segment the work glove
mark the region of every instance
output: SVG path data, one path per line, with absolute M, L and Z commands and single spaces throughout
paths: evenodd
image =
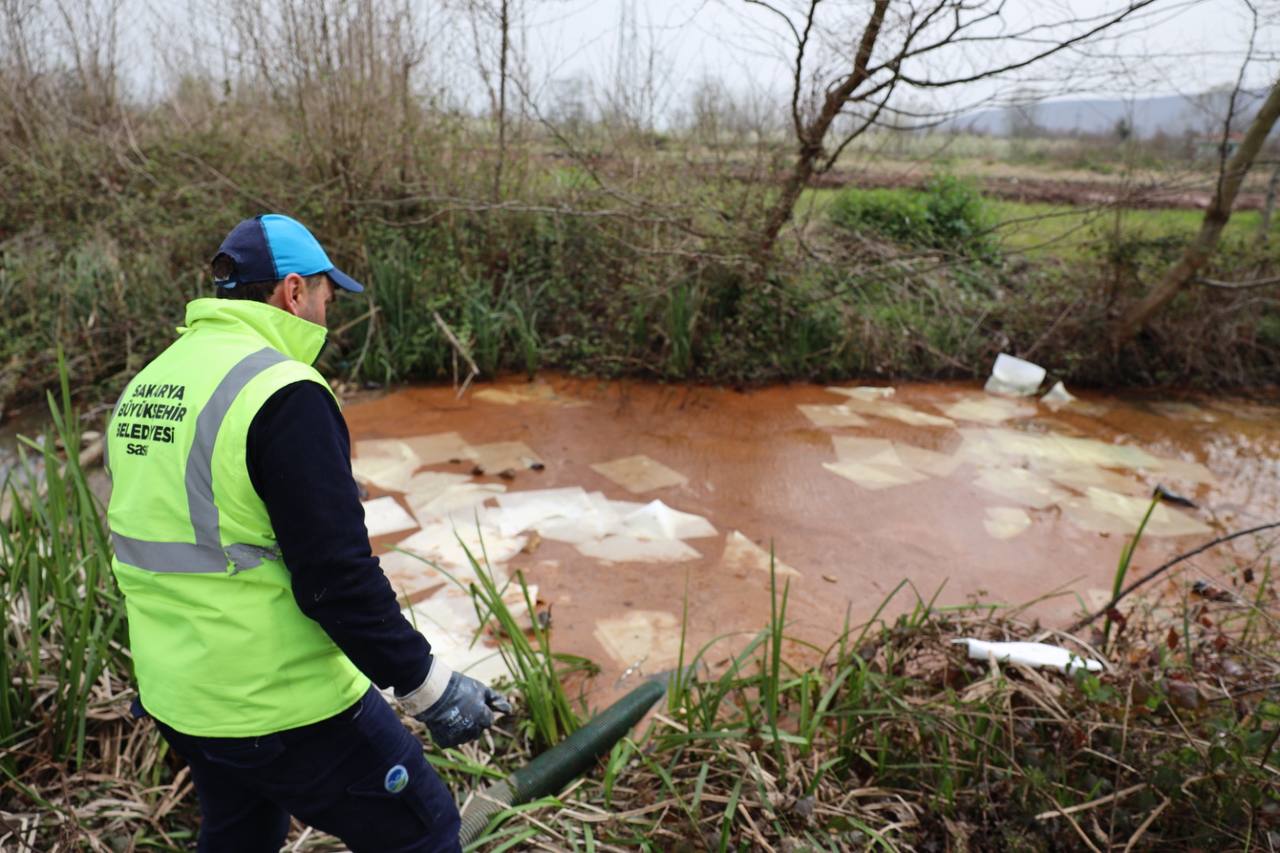
M 402 697 L 397 693 L 399 704 L 416 719 L 426 725 L 435 743 L 442 748 L 453 747 L 476 739 L 493 724 L 493 711 L 511 713 L 511 706 L 501 694 L 476 679 L 453 671 L 439 659 L 433 657 L 431 669 L 422 685 Z

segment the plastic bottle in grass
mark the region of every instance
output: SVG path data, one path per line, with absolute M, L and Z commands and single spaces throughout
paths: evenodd
M 989 660 L 993 658 L 998 662 L 1011 663 L 1035 667 L 1050 667 L 1066 673 L 1082 668 L 1091 672 L 1101 671 L 1103 667 L 1100 662 L 1084 658 L 1061 647 L 1042 643 L 1028 642 L 997 642 L 967 638 L 954 640 L 952 644 L 968 644 L 968 658 L 979 660 Z

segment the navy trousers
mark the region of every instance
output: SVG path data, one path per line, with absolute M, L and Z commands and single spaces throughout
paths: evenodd
M 355 853 L 366 851 L 416 853 L 430 851 L 459 851 L 459 813 L 451 795 L 424 757 L 420 740 L 404 727 L 384 698 L 372 686 L 360 701 L 340 714 L 312 725 L 252 738 L 216 738 L 185 735 L 156 720 L 163 737 L 189 764 L 203 815 L 198 844 L 199 853 L 278 853 L 286 837 L 290 816 L 341 839 Z

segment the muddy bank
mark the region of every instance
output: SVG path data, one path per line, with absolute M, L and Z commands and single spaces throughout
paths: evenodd
M 690 645 L 760 628 L 769 614 L 768 554 L 771 547 L 791 584 L 791 615 L 795 634 L 821 644 L 836 634 L 845 620 L 867 618 L 901 582 L 946 605 L 974 597 L 1017 605 L 1055 593 L 1032 608 L 1047 624 L 1064 624 L 1077 612 L 1105 601 L 1120 550 L 1157 482 L 1193 500 L 1199 509 L 1160 508 L 1136 556 L 1134 572 L 1223 531 L 1270 519 L 1277 506 L 1275 409 L 1241 401 L 1200 404 L 1091 396 L 1061 408 L 988 396 L 965 384 L 904 385 L 893 392 L 791 385 L 743 393 L 720 389 L 554 379 L 482 386 L 458 400 L 450 388 L 411 388 L 347 407 L 360 470 L 397 445 L 381 439 L 415 439 L 430 464 L 405 463 L 422 478 L 413 488 L 449 512 L 456 500 L 439 503 L 442 486 L 492 490 L 450 518 L 480 520 L 513 535 L 489 555 L 509 572 L 522 570 L 550 614 L 555 649 L 593 657 L 605 670 L 599 686 L 611 686 L 625 670 L 652 671 L 670 663 L 679 643 L 678 627 L 687 601 Z M 621 519 L 656 500 L 682 524 L 694 516 L 689 537 L 667 536 L 674 528 L 640 535 L 669 545 L 619 546 L 620 527 L 589 542 L 564 530 L 597 511 L 583 496 L 557 520 L 543 518 L 522 530 L 498 501 L 532 490 L 550 490 L 553 501 L 593 493 Z M 377 538 L 383 549 L 416 535 L 409 547 L 444 547 L 425 532 L 440 523 L 415 495 L 370 483 L 371 496 L 389 495 L 423 525 Z M 397 584 L 418 599 L 430 599 L 441 578 L 414 578 L 415 560 L 391 559 Z M 1196 569 L 1212 577 L 1230 552 L 1203 558 Z M 913 596 L 901 592 L 891 611 L 910 606 Z

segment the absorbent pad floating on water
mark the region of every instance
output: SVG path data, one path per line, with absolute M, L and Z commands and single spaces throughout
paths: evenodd
M 449 462 L 453 460 L 474 459 L 475 451 L 457 432 L 447 432 L 403 439 L 403 443 L 418 457 L 421 465 L 431 465 Z
M 861 415 L 866 415 L 895 420 L 908 425 L 913 426 L 955 427 L 954 422 L 948 418 L 932 415 L 903 404 L 889 401 L 885 395 L 871 395 L 864 393 L 869 390 L 877 391 L 882 389 L 867 389 L 863 388 L 845 389 L 829 386 L 828 391 L 841 394 L 849 398 L 848 402 L 839 408 Z
M 896 442 L 893 447 L 902 464 L 912 469 L 935 477 L 946 477 L 951 475 L 963 461 L 958 455 L 950 455 Z
M 520 491 L 503 494 L 496 498 L 500 510 L 491 514 L 491 519 L 505 535 L 513 535 L 536 528 L 550 521 L 580 518 L 593 512 L 594 506 L 588 494 L 580 487 Z
M 721 561 L 721 568 L 738 574 L 750 571 L 762 572 L 767 578 L 772 563 L 775 574 L 779 576 L 801 577 L 801 573 L 792 567 L 778 560 L 775 555 L 771 558 L 770 552 L 753 542 L 741 532 L 734 530 L 726 538 L 725 546 Z
M 597 621 L 594 632 L 595 638 L 617 663 L 628 666 L 641 662 L 644 670 L 654 672 L 670 667 L 679 661 L 681 634 L 680 624 L 674 614 L 662 611 L 635 610 L 617 617 Z
M 488 474 L 495 475 L 504 470 L 524 470 L 536 464 L 541 464 L 541 461 L 529 446 L 520 441 L 508 441 L 472 446 L 476 463 Z
M 482 504 L 488 499 L 506 491 L 505 485 L 490 483 L 462 482 L 450 485 L 431 498 L 420 503 L 411 499 L 411 507 L 415 515 L 424 526 L 435 520 L 446 519 L 458 520 L 464 523 L 473 519 L 474 514 L 483 511 Z
M 605 477 L 634 494 L 638 494 L 656 489 L 682 485 L 688 481 L 685 476 L 644 455 L 636 455 L 601 463 L 592 464 L 591 468 Z
M 815 426 L 822 428 L 862 427 L 868 424 L 866 420 L 856 413 L 847 405 L 818 405 L 802 404 L 797 406 L 801 413 Z
M 991 396 L 985 397 L 967 397 L 944 407 L 940 407 L 942 412 L 950 418 L 963 421 L 974 421 L 993 424 L 1017 418 L 1032 417 L 1036 413 L 1033 405 Z
M 499 651 L 481 634 L 482 628 L 475 604 L 470 597 L 446 589 L 410 607 L 406 615 L 431 644 L 433 653 L 448 661 L 451 667 L 472 677 L 491 682 L 510 673 Z M 502 598 L 509 611 L 517 618 L 529 612 L 522 588 L 513 584 L 503 589 Z M 538 587 L 531 585 L 528 589 L 529 599 L 536 600 Z
M 893 397 L 897 391 L 892 387 L 868 386 L 843 387 L 837 386 L 827 386 L 826 391 L 840 394 L 851 398 L 866 401 L 886 400 Z
M 404 491 L 406 500 L 411 508 L 422 507 L 455 486 L 470 483 L 471 478 L 464 474 L 430 471 L 423 471 L 415 474 L 407 481 Z
M 1013 507 L 987 507 L 985 511 L 984 526 L 989 535 L 996 539 L 1003 540 L 1014 538 L 1026 530 L 1031 524 L 1031 519 L 1024 509 Z
M 945 454 L 914 446 L 882 439 L 838 435 L 831 438 L 838 462 L 851 462 L 889 469 L 904 468 L 916 473 L 939 477 L 949 476 L 964 461 L 958 456 Z M 918 482 L 914 476 L 904 476 L 897 478 L 905 482 Z
M 400 504 L 394 497 L 386 496 L 362 502 L 368 536 L 373 537 L 413 529 L 419 526 L 417 522 Z
M 890 440 L 875 438 L 867 438 L 855 436 L 835 435 L 830 439 L 838 461 L 868 463 L 890 465 L 900 465 L 900 460 L 894 449 L 894 444 Z
M 656 540 L 679 540 L 710 537 L 717 535 L 716 529 L 704 517 L 672 509 L 659 500 L 655 500 L 624 516 L 622 520 L 622 532 L 637 538 Z
M 1083 529 L 1101 533 L 1130 534 L 1135 532 L 1150 505 L 1150 498 L 1122 495 L 1099 488 L 1089 488 L 1085 499 L 1074 498 L 1063 503 L 1064 514 L 1077 526 Z M 1156 504 L 1143 535 L 1156 537 L 1207 534 L 1212 528 L 1188 514 L 1162 504 Z
M 480 389 L 473 392 L 473 398 L 500 405 L 517 405 L 525 403 L 539 403 L 550 404 L 566 407 L 576 407 L 588 405 L 585 401 L 557 393 L 552 386 L 541 382 L 518 385 L 496 386 Z
M 623 516 L 638 509 L 643 505 L 635 502 L 611 501 L 600 492 L 587 493 L 589 508 L 575 517 L 559 517 L 549 518 L 539 523 L 535 529 L 543 538 L 575 545 L 604 538 L 619 527 Z
M 607 562 L 680 562 L 700 558 L 700 552 L 680 540 L 670 539 L 644 539 L 625 534 L 607 536 L 603 539 L 589 541 L 576 545 L 578 551 L 584 555 Z
M 365 459 L 375 458 L 388 459 L 394 459 L 417 467 L 423 463 L 406 441 L 402 439 L 367 439 L 356 442 L 354 448 L 354 457 Z
M 927 480 L 928 477 L 899 464 L 894 465 L 848 461 L 822 463 L 824 468 L 869 490 L 880 490 Z
M 525 546 L 527 538 L 503 536 L 497 528 L 491 526 L 440 521 L 424 525 L 422 529 L 399 543 L 396 547 L 435 562 L 455 575 L 462 573 L 474 578 L 471 559 L 483 565 L 486 561 L 495 566 L 509 560 Z
M 383 490 L 401 492 L 405 491 L 418 465 L 416 459 L 393 456 L 358 456 L 352 460 L 352 474 L 357 481 Z
M 1044 509 L 1067 499 L 1070 495 L 1053 485 L 1049 480 L 1030 470 L 1019 468 L 995 468 L 981 471 L 976 479 L 975 484 L 1019 504 L 1038 509 Z

